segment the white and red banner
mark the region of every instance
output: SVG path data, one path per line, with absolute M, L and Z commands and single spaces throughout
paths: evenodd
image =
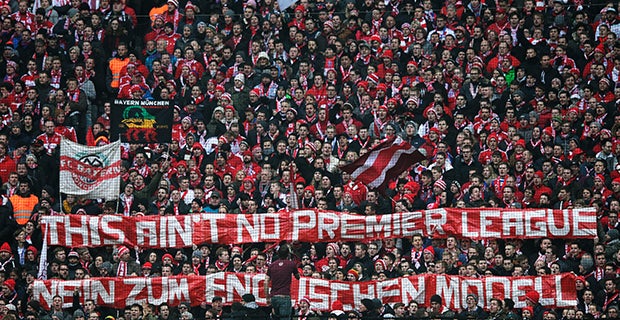
M 437 294 L 443 298 L 444 304 L 455 310 L 464 305 L 468 294 L 473 293 L 479 295 L 479 303 L 485 308 L 491 298 L 512 298 L 517 308 L 525 307 L 525 293 L 533 289 L 540 293 L 540 303 L 544 306 L 556 308 L 576 306 L 577 300 L 575 284 L 576 275 L 570 273 L 537 277 L 503 277 L 495 276 L 479 278 L 468 278 L 457 276 L 427 274 L 397 278 L 384 281 L 345 282 L 303 277 L 299 280 L 293 279 L 292 290 L 292 299 L 297 301 L 305 296 L 310 297 L 312 308 L 327 311 L 335 300 L 342 302 L 345 310 L 357 308 L 363 298 L 379 298 L 384 303 L 408 302 L 414 300 L 424 307 L 432 295 Z M 40 302 L 44 308 L 49 309 L 54 295 L 59 295 L 67 308 L 73 304 L 73 292 L 78 289 L 81 299 L 93 299 L 97 305 L 121 309 L 136 303 L 141 305 L 145 302 L 156 305 L 167 303 L 174 306 L 182 302 L 190 302 L 194 307 L 209 301 L 215 296 L 221 296 L 225 304 L 240 301 L 243 294 L 253 293 L 260 305 L 266 305 L 264 286 L 265 276 L 261 274 L 216 273 L 205 276 L 179 276 L 159 278 L 132 277 L 128 278 L 93 278 L 86 280 L 65 281 L 55 280 L 35 281 L 33 289 L 33 299 Z
M 353 180 L 360 181 L 370 188 L 379 188 L 396 177 L 411 166 L 425 158 L 417 149 L 399 137 L 382 142 L 363 155 L 354 162 L 340 168 L 342 170 L 351 174 Z
M 60 151 L 60 179 L 61 191 L 66 194 L 87 196 L 93 198 L 115 199 L 119 195 L 121 167 L 120 150 L 120 141 L 115 142 L 104 146 L 92 147 L 82 145 L 63 138 L 61 142 Z
M 218 214 L 210 213 L 175 216 L 126 217 L 119 215 L 109 215 L 95 216 L 75 215 L 43 216 L 42 221 L 43 227 L 47 231 L 45 236 L 49 246 L 90 247 L 121 244 L 143 248 L 178 248 L 189 247 L 197 243 L 216 243 L 235 244 L 261 242 L 278 242 L 282 240 L 309 242 L 362 241 L 374 239 L 409 237 L 417 233 L 441 238 L 450 235 L 472 239 L 507 238 L 535 239 L 544 237 L 574 239 L 592 239 L 597 235 L 596 213 L 594 208 L 586 208 L 559 210 L 545 209 L 528 209 L 524 210 L 488 208 L 478 209 L 460 209 L 446 208 L 384 215 L 368 216 L 328 211 L 304 210 L 249 215 L 237 214 Z

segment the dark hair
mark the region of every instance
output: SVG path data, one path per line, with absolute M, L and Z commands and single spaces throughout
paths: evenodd
M 286 259 L 289 257 L 290 253 L 290 247 L 287 245 L 289 244 L 282 244 L 279 249 L 278 252 L 278 257 L 281 259 Z

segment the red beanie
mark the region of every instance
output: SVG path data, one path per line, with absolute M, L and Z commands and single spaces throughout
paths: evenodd
M 10 245 L 9 246 L 8 242 L 6 242 L 1 245 L 3 246 L 0 246 L 0 252 L 7 252 L 12 253 L 12 251 Z
M 8 279 L 4 281 L 4 285 L 8 287 L 9 288 L 11 292 L 15 291 L 15 287 L 16 283 L 15 280 L 11 279 Z
M 171 254 L 167 253 L 163 255 L 162 258 L 162 262 L 163 262 L 165 258 L 169 258 L 170 260 L 174 260 L 174 258 Z
M 343 311 L 343 305 L 341 301 L 337 300 L 336 300 L 332 303 L 331 307 L 332 311 L 339 310 Z
M 381 264 L 384 270 L 387 270 L 387 266 L 386 262 L 382 259 L 377 259 L 375 262 L 375 266 L 377 263 Z
M 541 171 L 539 170 L 535 172 L 535 176 L 536 175 L 541 179 L 545 178 L 544 177 L 544 173 Z
M 33 246 L 29 246 L 27 249 L 27 253 L 28 251 L 32 251 L 36 257 L 37 253 L 38 255 L 38 250 Z
M 428 251 L 430 253 L 434 256 L 435 256 L 435 251 L 433 247 L 431 246 L 429 246 L 423 249 L 425 250 L 422 251 L 426 252 Z
M 535 304 L 537 304 L 539 301 L 540 296 L 538 292 L 533 290 L 526 293 L 526 300 L 528 300 Z

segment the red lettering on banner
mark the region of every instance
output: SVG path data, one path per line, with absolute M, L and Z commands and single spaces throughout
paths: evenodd
M 561 307 L 575 306 L 577 302 L 575 283 L 575 275 L 568 273 L 538 277 L 487 277 L 482 279 L 433 274 L 412 276 L 381 281 L 347 282 L 310 278 L 293 279 L 291 295 L 296 300 L 309 295 L 314 309 L 327 310 L 336 299 L 342 302 L 346 311 L 355 308 L 363 298 L 379 298 L 385 303 L 417 301 L 425 307 L 433 294 L 439 294 L 449 308 L 460 308 L 465 302 L 465 297 L 470 293 L 477 293 L 483 306 L 487 306 L 491 298 L 510 298 L 514 300 L 516 309 L 525 306 L 525 291 L 533 289 L 541 293 L 541 301 L 542 306 Z M 37 280 L 34 284 L 33 296 L 44 308 L 49 309 L 54 295 L 59 295 L 67 307 L 72 304 L 74 290 L 79 290 L 81 299 L 94 299 L 98 305 L 117 308 L 123 308 L 128 305 L 145 302 L 157 305 L 165 302 L 173 306 L 185 301 L 191 301 L 192 305 L 196 306 L 217 296 L 223 297 L 224 303 L 228 305 L 235 301 L 240 301 L 243 294 L 250 293 L 255 295 L 258 304 L 265 305 L 266 301 L 264 289 L 265 276 L 233 273 L 217 273 L 205 276 L 177 276 L 165 278 L 95 278 L 81 281 Z
M 60 169 L 72 172 L 83 177 L 84 178 L 92 180 L 105 180 L 117 177 L 121 173 L 120 168 L 120 161 L 115 162 L 110 164 L 105 167 L 99 167 L 93 166 L 73 158 L 65 156 L 62 156 L 60 160 Z
M 42 218 L 49 244 L 76 247 L 84 246 L 91 247 L 122 244 L 144 248 L 177 248 L 188 247 L 195 243 L 237 243 L 270 242 L 282 240 L 312 242 L 352 241 L 390 238 L 409 237 L 415 233 L 432 234 L 436 237 L 442 237 L 448 234 L 474 239 L 489 238 L 518 238 L 529 239 L 545 237 L 577 239 L 582 238 L 593 239 L 596 235 L 596 211 L 591 208 L 566 210 L 526 210 L 520 211 L 493 209 L 480 210 L 476 209 L 443 209 L 372 216 L 366 216 L 326 211 L 307 210 L 265 214 L 246 215 L 224 214 L 203 214 L 172 216 L 125 217 L 120 215 L 88 216 L 79 215 L 47 216 Z

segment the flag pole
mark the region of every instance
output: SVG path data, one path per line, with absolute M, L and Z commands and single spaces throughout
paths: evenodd
M 115 214 L 119 213 L 120 197 L 119 199 L 120 191 L 120 186 L 122 182 L 122 176 L 119 182 L 118 190 L 116 198 L 116 205 Z M 119 132 L 118 137 L 118 141 L 120 141 L 119 146 L 119 148 L 122 148 L 122 144 L 121 135 Z M 121 164 L 122 166 L 122 161 Z M 121 157 L 122 159 L 122 156 Z
M 296 189 L 296 184 L 294 180 L 293 179 L 294 175 L 293 174 L 293 168 L 292 161 L 289 165 L 289 188 L 290 198 L 291 208 L 294 209 L 299 209 L 299 203 L 296 192 L 295 187 Z
M 39 264 L 39 272 L 37 276 L 38 279 L 43 280 L 47 280 L 47 269 L 48 265 L 47 261 L 48 249 L 48 242 L 47 237 L 49 233 L 49 224 L 45 223 L 45 230 L 43 238 L 43 242 L 41 251 L 41 258 Z
M 59 176 L 58 187 L 58 189 L 60 206 L 60 212 L 63 213 L 63 207 L 62 190 L 61 186 L 62 182 Z M 61 137 L 61 144 L 60 148 L 62 148 L 62 143 L 65 138 L 63 137 Z M 69 213 L 66 214 L 70 214 L 70 211 Z

